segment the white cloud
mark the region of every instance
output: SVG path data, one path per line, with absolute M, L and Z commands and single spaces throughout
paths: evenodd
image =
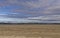
M 14 18 L 4 17 L 0 17 L 0 23 L 34 23 L 38 21 L 33 20 L 29 20 L 26 18 Z
M 60 15 L 45 15 L 47 16 L 42 16 L 36 17 L 32 17 L 26 18 L 30 20 L 35 20 L 36 23 L 60 23 Z
M 60 20 L 60 15 L 47 15 L 45 16 L 34 17 L 30 17 L 26 19 L 34 20 L 38 20 L 42 21 L 47 20 L 45 21 L 52 20 L 58 20 L 56 21 Z
M 4 18 L 0 17 L 0 22 L 3 23 L 60 23 L 60 15 L 47 15 L 49 16 L 44 16 L 34 17 L 22 18 L 15 18 L 3 17 Z

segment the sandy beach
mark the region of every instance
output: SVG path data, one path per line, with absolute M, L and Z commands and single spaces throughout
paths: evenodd
M 0 24 L 0 38 L 60 38 L 60 25 L 58 24 L 59 25 L 49 24 L 44 24 L 46 25 L 42 24 L 41 25 L 39 24 L 18 24 L 20 25 L 16 24 L 17 25 L 13 24 L 9 25 L 7 24 L 3 25 L 5 24 Z

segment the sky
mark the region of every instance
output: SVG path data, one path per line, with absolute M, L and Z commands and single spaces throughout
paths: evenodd
M 0 0 L 0 22 L 7 23 L 60 23 L 60 0 Z

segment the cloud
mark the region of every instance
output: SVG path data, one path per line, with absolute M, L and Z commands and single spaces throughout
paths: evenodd
M 21 13 L 21 12 L 29 14 L 37 15 L 40 14 L 59 14 L 58 9 L 59 11 L 60 9 L 57 8 L 60 8 L 58 1 L 57 2 L 54 0 L 38 0 L 32 1 L 34 0 L 29 1 L 25 0 L 26 1 L 20 1 L 22 2 L 15 0 L 16 1 L 12 4 L 16 4 L 15 3 L 19 6 L 23 5 L 21 6 L 23 7 L 24 5 L 24 9 L 12 9 L 11 12 L 17 12 Z M 11 2 L 13 0 L 9 1 Z M 36 9 L 36 10 L 35 11 L 35 9 Z M 31 11 L 30 12 L 30 10 L 31 10 Z M 34 10 L 34 11 L 33 12 L 33 10 Z M 58 12 L 58 13 L 57 13 L 57 12 Z
M 1 7 L 0 13 L 1 11 L 5 12 L 3 11 L 7 12 L 8 11 L 9 12 L 5 14 L 4 12 L 4 14 L 0 14 L 1 19 L 0 17 L 1 22 L 4 21 L 2 22 L 7 22 L 20 23 L 27 23 L 31 22 L 32 24 L 32 22 L 37 23 L 35 22 L 39 23 L 43 23 L 46 22 L 44 23 L 48 22 L 46 23 L 51 22 L 51 23 L 54 22 L 58 22 L 56 21 L 60 22 L 59 19 L 60 21 L 60 4 L 59 0 L 6 0 L 1 2 L 0 3 L 0 9 Z M 25 16 L 27 18 L 24 18 Z M 16 9 L 15 7 L 16 5 Z M 21 18 L 22 16 L 23 18 Z M 1 1 L 2 0 L 0 0 L 0 1 Z M 7 8 L 7 11 L 6 10 Z M 14 19 L 15 19 L 15 20 L 14 21 Z
M 52 21 L 50 20 L 55 21 L 59 21 L 60 19 L 60 15 L 47 15 L 45 16 L 34 17 L 29 17 L 28 19 L 32 20 L 36 20 L 45 21 L 50 21 L 48 20 Z
M 45 15 L 47 16 L 42 16 L 36 17 L 32 17 L 26 18 L 29 20 L 35 20 L 32 22 L 36 23 L 60 23 L 60 15 Z M 36 22 L 34 22 L 34 21 L 35 21 Z
M 0 23 L 60 23 L 60 15 L 47 15 L 45 16 L 33 17 L 21 18 L 14 18 L 8 17 L 0 16 Z
M 29 20 L 25 18 L 15 18 L 3 17 L 5 18 L 0 18 L 0 23 L 34 23 L 38 21 L 30 20 Z
M 60 14 L 60 6 L 54 6 L 47 8 L 44 12 L 44 13 L 49 14 Z
M 44 13 L 47 14 L 60 14 L 60 1 L 59 3 L 60 0 L 54 0 L 53 2 L 49 4 L 48 8 L 45 9 Z
M 56 3 L 56 0 L 6 0 L 2 2 L 0 2 L 0 7 L 3 8 L 11 8 L 7 10 L 10 12 L 18 13 L 16 12 L 21 13 L 22 12 L 23 13 L 35 15 L 42 14 L 40 15 L 45 14 L 54 14 L 51 12 L 52 8 L 54 12 L 54 8 L 56 8 L 60 7 L 58 1 L 58 0 L 57 1 Z M 17 6 L 17 8 L 12 7 L 14 6 Z M 56 5 L 55 6 L 55 4 L 56 4 Z
M 44 7 L 49 5 L 48 1 L 49 2 L 48 0 L 38 0 L 34 1 L 27 1 L 22 4 L 32 9 L 35 8 L 39 8 Z

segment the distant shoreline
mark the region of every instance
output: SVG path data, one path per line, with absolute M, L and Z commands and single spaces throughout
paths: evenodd
M 48 24 L 46 25 L 51 24 L 56 25 L 54 24 L 59 25 L 60 25 L 60 23 L 0 23 L 1 24 L 5 24 L 9 25 L 7 24 L 11 25 L 11 24 L 15 25 L 19 25 L 28 24 L 26 25 L 30 24 L 34 24 L 32 25 L 36 24 L 42 25 L 46 24 L 44 25 Z

